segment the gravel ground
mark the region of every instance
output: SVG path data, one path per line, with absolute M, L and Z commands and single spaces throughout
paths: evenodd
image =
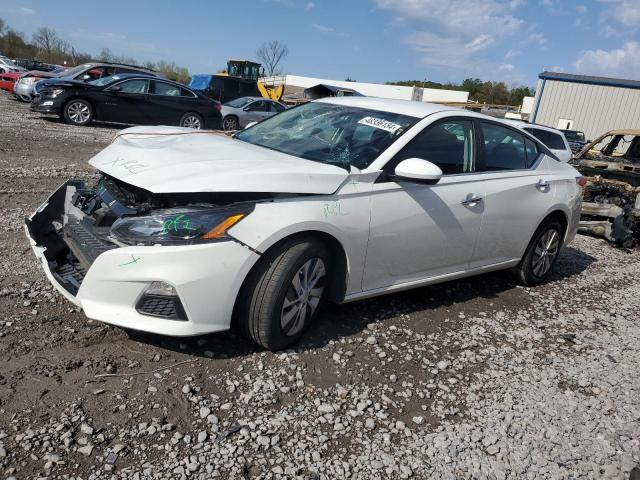
M 640 463 L 640 354 L 637 347 L 640 341 L 640 252 L 618 251 L 599 239 L 580 237 L 562 253 L 551 282 L 536 288 L 516 288 L 502 272 L 341 306 L 327 306 L 299 348 L 278 354 L 261 351 L 231 332 L 183 340 L 137 334 L 90 321 L 49 287 L 22 233 L 22 219 L 67 177 L 94 175 L 85 161 L 107 144 L 117 130 L 111 127 L 76 128 L 30 113 L 27 106 L 0 94 L 0 261 L 5 273 L 0 282 L 0 474 L 5 479 L 280 478 L 323 479 L 422 479 L 627 479 L 632 468 Z

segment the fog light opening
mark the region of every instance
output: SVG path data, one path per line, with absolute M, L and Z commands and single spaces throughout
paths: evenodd
M 173 286 L 165 282 L 159 281 L 154 281 L 147 286 L 136 306 L 136 311 L 142 315 L 174 320 L 187 321 L 187 316 L 176 290 Z
M 165 282 L 159 281 L 154 281 L 147 286 L 144 293 L 149 295 L 172 296 L 178 296 L 177 292 L 173 286 Z

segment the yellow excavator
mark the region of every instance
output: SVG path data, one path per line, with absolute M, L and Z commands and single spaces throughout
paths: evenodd
M 276 101 L 280 100 L 284 92 L 284 84 L 278 85 L 259 80 L 261 64 L 255 62 L 244 60 L 236 60 L 232 59 L 227 62 L 227 69 L 216 75 L 236 77 L 255 82 L 257 90 L 262 97 Z

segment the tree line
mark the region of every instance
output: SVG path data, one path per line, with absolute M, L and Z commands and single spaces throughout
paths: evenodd
M 77 51 L 74 46 L 62 38 L 54 29 L 47 27 L 40 27 L 33 34 L 30 40 L 22 33 L 15 30 L 8 26 L 4 20 L 0 17 L 0 53 L 12 59 L 22 58 L 27 59 L 34 59 L 46 63 L 60 65 L 73 66 L 92 61 L 115 62 L 140 65 L 138 61 L 131 57 L 114 55 L 108 48 L 104 48 L 97 56 L 84 52 Z M 162 60 L 158 62 L 144 62 L 141 66 L 157 71 L 169 79 L 185 84 L 190 81 L 190 75 L 187 68 L 179 66 L 172 62 Z
M 481 103 L 496 105 L 503 105 L 520 106 L 525 96 L 533 96 L 535 92 L 532 88 L 525 86 L 521 86 L 509 88 L 504 82 L 483 81 L 478 78 L 468 78 L 459 84 L 450 82 L 446 83 L 442 83 L 430 81 L 420 81 L 416 80 L 392 82 L 386 82 L 391 85 L 414 86 L 424 88 L 443 89 L 465 91 L 469 92 L 469 99 Z

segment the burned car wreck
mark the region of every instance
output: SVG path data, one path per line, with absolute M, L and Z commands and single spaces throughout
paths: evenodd
M 640 130 L 614 130 L 606 133 L 584 147 L 570 163 L 585 176 L 587 181 L 583 190 L 583 203 L 580 232 L 602 237 L 619 246 L 629 248 L 640 243 Z

